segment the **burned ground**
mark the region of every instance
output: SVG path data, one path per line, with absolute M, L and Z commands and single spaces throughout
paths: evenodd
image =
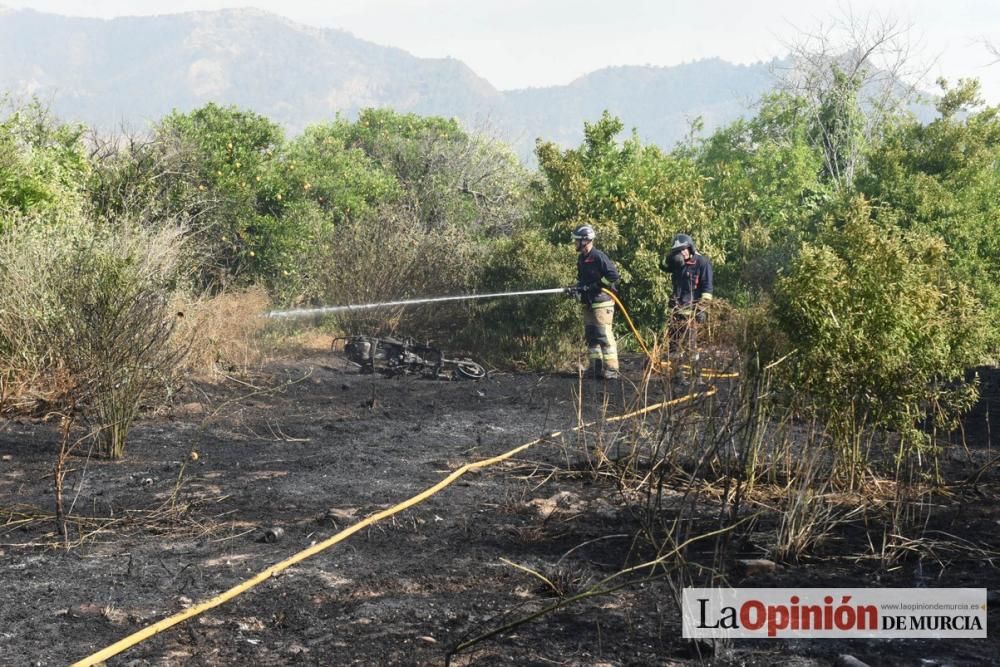
M 612 475 L 594 474 L 593 452 L 602 448 L 613 455 L 622 424 L 571 431 L 576 425 L 661 400 L 656 391 L 638 401 L 632 382 L 602 384 L 567 376 L 496 373 L 481 381 L 453 382 L 362 374 L 332 355 L 273 364 L 261 374 L 210 386 L 190 385 L 163 414 L 147 417 L 135 428 L 123 463 L 75 456 L 67 482 L 73 549 L 61 550 L 53 531 L 51 474 L 59 434 L 50 422 L 10 420 L 0 433 L 0 505 L 4 512 L 0 551 L 4 601 L 0 616 L 0 664 L 69 664 L 177 611 L 206 600 L 368 516 L 412 497 L 467 463 L 491 457 L 556 430 L 565 432 L 494 466 L 468 473 L 424 502 L 373 525 L 232 600 L 143 641 L 108 661 L 120 665 L 444 664 L 450 649 L 531 614 L 651 556 L 636 535 L 644 520 L 641 499 L 624 496 Z M 756 641 L 713 648 L 682 640 L 674 576 L 646 580 L 566 606 L 467 647 L 452 657 L 452 664 L 617 665 L 676 664 L 825 665 L 848 653 L 871 665 L 988 664 L 1000 648 L 993 631 L 982 641 Z M 888 568 L 872 555 L 868 541 L 878 528 L 850 521 L 809 557 L 759 573 L 736 567 L 737 558 L 761 558 L 777 517 L 764 515 L 723 561 L 729 583 L 750 586 L 959 586 L 1000 588 L 992 556 L 1000 552 L 998 490 L 989 426 L 998 388 L 986 380 L 984 400 L 970 418 L 966 446 L 953 447 L 944 457 L 952 483 L 934 499 L 927 530 L 941 541 Z M 707 494 L 702 499 L 705 528 L 718 524 L 718 511 Z M 714 564 L 708 547 L 685 554 L 688 561 Z M 723 401 L 728 380 L 713 380 Z

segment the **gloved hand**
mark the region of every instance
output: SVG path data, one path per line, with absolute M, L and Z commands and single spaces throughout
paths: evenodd
M 600 294 L 602 290 L 602 286 L 600 282 L 595 282 L 585 286 L 585 294 L 589 297 L 593 298 Z
M 571 298 L 579 301 L 581 297 L 582 291 L 582 287 L 579 285 L 574 285 L 563 288 L 564 293 Z
M 667 273 L 673 273 L 684 268 L 685 263 L 683 258 L 680 253 L 672 253 L 674 254 L 669 254 L 661 260 L 660 267 L 661 270 Z

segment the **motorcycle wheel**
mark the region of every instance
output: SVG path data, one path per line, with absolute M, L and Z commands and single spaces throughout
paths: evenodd
M 455 362 L 455 371 L 457 376 L 461 378 L 477 380 L 486 377 L 486 370 L 481 366 L 474 362 L 466 360 Z

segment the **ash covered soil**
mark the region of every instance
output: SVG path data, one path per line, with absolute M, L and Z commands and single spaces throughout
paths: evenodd
M 661 401 L 655 390 L 640 401 L 636 394 L 637 362 L 620 383 L 581 382 L 576 376 L 494 373 L 482 381 L 447 381 L 362 374 L 332 354 L 273 364 L 255 377 L 185 388 L 167 411 L 137 423 L 122 463 L 75 455 L 66 483 L 73 549 L 59 549 L 52 519 L 52 470 L 59 437 L 55 424 L 33 420 L 7 421 L 0 432 L 0 582 L 0 665 L 61 665 L 78 661 L 152 623 L 205 601 L 319 541 L 426 490 L 465 464 L 491 457 L 555 431 L 565 431 L 497 465 L 469 472 L 425 501 L 378 522 L 225 603 L 134 645 L 107 661 L 113 665 L 442 665 L 453 648 L 525 617 L 591 584 L 645 559 L 636 539 L 642 502 L 625 502 L 612 477 L 592 474 L 595 448 L 614 454 L 620 424 L 571 432 L 579 423 Z M 591 665 L 745 664 L 834 665 L 846 653 L 870 665 L 998 665 L 997 617 L 991 609 L 989 640 L 753 641 L 714 648 L 682 639 L 675 578 L 660 577 L 577 602 L 473 644 L 451 656 L 452 664 Z M 1000 552 L 1000 513 L 990 422 L 999 387 L 985 382 L 984 399 L 967 426 L 969 448 L 957 447 L 946 456 L 959 483 L 937 497 L 929 529 L 945 531 L 975 546 L 885 569 L 864 554 L 869 533 L 853 523 L 834 536 L 822 554 L 762 572 L 727 571 L 731 585 L 767 587 L 960 586 L 1000 588 L 991 555 Z M 749 539 L 731 558 L 760 558 L 766 554 Z M 711 564 L 711 555 L 692 552 L 688 559 Z M 716 400 L 727 400 L 722 379 Z

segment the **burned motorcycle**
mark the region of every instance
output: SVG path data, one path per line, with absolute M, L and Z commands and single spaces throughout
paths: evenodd
M 352 363 L 360 367 L 361 373 L 373 373 L 377 371 L 390 376 L 405 374 L 411 374 L 440 379 L 480 379 L 486 376 L 486 371 L 481 365 L 467 358 L 457 359 L 447 358 L 441 350 L 412 340 L 387 337 L 353 336 L 333 340 L 335 350 L 341 343 L 344 355 Z

